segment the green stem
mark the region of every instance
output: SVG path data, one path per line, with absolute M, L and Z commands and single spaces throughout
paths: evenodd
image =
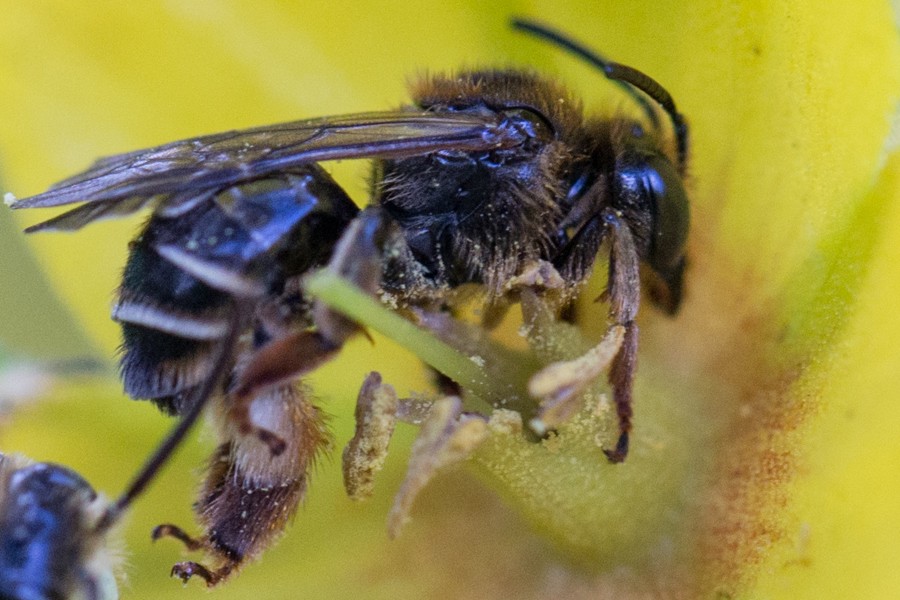
M 382 304 L 349 281 L 330 271 L 322 270 L 307 278 L 304 285 L 307 292 L 334 310 L 386 336 L 411 352 L 424 362 L 480 396 L 489 398 L 491 385 L 481 367 L 473 360 L 431 334 L 386 308 Z

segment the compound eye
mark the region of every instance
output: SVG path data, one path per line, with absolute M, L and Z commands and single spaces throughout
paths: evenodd
M 650 286 L 650 294 L 656 304 L 672 315 L 678 310 L 682 296 L 682 282 L 685 264 L 685 248 L 689 226 L 690 210 L 682 180 L 674 165 L 663 157 L 657 156 L 648 161 L 646 179 L 653 202 L 654 212 L 649 259 L 650 265 L 659 276 L 660 282 Z
M 664 277 L 682 262 L 689 228 L 689 205 L 682 181 L 673 164 L 663 157 L 655 156 L 648 161 L 644 169 L 645 190 L 652 199 L 653 217 L 649 261 L 652 267 Z
M 641 220 L 646 228 L 642 228 L 647 242 L 645 259 L 659 277 L 662 287 L 655 291 L 651 289 L 651 294 L 659 305 L 672 314 L 676 311 L 681 298 L 681 287 L 685 261 L 684 253 L 688 233 L 690 213 L 688 201 L 681 178 L 674 165 L 662 155 L 641 153 L 623 157 L 617 166 L 617 207 L 633 214 L 646 215 Z

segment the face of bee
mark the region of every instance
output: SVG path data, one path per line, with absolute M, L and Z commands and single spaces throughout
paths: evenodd
M 590 59 L 641 104 L 650 126 L 646 129 L 631 119 L 586 117 L 570 92 L 551 79 L 519 70 L 479 70 L 427 77 L 413 85 L 413 104 L 401 110 L 321 118 L 195 138 L 104 159 L 45 193 L 13 204 L 14 208 L 81 205 L 28 230 L 75 230 L 95 220 L 151 209 L 151 217 L 132 246 L 113 314 L 124 330 L 121 370 L 126 392 L 183 419 L 119 502 L 120 509 L 140 493 L 208 403 L 212 403 L 219 439 L 196 508 L 202 531 L 196 538 L 171 523 L 157 527 L 154 537 L 172 536 L 208 556 L 207 563 L 179 562 L 172 573 L 185 580 L 197 575 L 213 586 L 261 553 L 283 529 L 305 494 L 310 464 L 332 443 L 323 415 L 298 379 L 335 355 L 360 326 L 306 295 L 303 280 L 312 271 L 324 268 L 401 309 L 451 309 L 453 292 L 463 286 L 478 286 L 487 312 L 518 301 L 523 293 L 554 293 L 570 304 L 591 272 L 600 248 L 609 248 L 609 334 L 603 349 L 618 416 L 619 437 L 604 453 L 612 463 L 627 456 L 631 426 L 631 393 L 637 354 L 636 318 L 641 296 L 640 264 L 655 274 L 656 302 L 672 314 L 680 302 L 689 215 L 682 179 L 687 153 L 687 127 L 668 93 L 652 79 L 634 69 L 606 61 L 539 25 L 519 25 Z M 319 163 L 339 159 L 372 159 L 374 172 L 371 204 L 361 212 Z M 669 137 L 647 99 L 661 104 L 673 126 Z M 446 410 L 449 421 L 463 419 L 461 410 Z M 541 394 L 556 398 L 562 390 L 549 388 Z

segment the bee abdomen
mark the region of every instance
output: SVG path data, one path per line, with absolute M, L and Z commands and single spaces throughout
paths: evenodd
M 175 307 L 158 305 L 149 297 L 132 297 L 127 290 L 121 290 L 119 299 L 112 311 L 112 319 L 120 323 L 126 323 L 187 339 L 201 341 L 211 341 L 223 338 L 228 332 L 229 322 L 226 314 L 221 311 L 203 312 L 189 312 L 180 310 Z
M 150 399 L 166 413 L 179 414 L 185 397 L 209 375 L 217 342 L 227 336 L 230 323 L 227 314 L 234 297 L 257 304 L 269 297 L 279 299 L 287 280 L 325 262 L 345 226 L 359 210 L 319 165 L 305 165 L 293 171 L 245 182 L 216 193 L 198 193 L 200 199 L 163 202 L 132 245 L 112 317 L 122 325 L 124 339 L 120 367 L 125 390 L 133 398 Z M 287 302 L 281 306 L 285 321 L 303 321 L 308 305 Z
M 132 247 L 119 295 L 118 301 L 113 310 L 113 318 L 122 324 L 123 340 L 120 368 L 125 391 L 130 397 L 153 400 L 166 412 L 181 412 L 172 403 L 171 397 L 185 392 L 205 379 L 212 364 L 215 342 L 227 333 L 228 324 L 224 311 L 229 296 L 204 284 L 166 261 L 149 246 L 152 236 L 142 236 Z

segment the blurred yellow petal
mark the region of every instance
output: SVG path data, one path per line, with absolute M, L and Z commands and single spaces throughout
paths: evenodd
M 532 501 L 497 469 L 478 470 L 506 502 L 461 473 L 441 478 L 418 499 L 411 524 L 397 542 L 388 543 L 383 520 L 403 472 L 406 452 L 396 444 L 372 502 L 357 506 L 344 497 L 336 464 L 322 464 L 306 506 L 282 543 L 216 594 L 219 598 L 265 597 L 577 597 L 698 594 L 768 598 L 887 597 L 900 590 L 896 573 L 899 482 L 895 473 L 898 378 L 898 272 L 900 169 L 897 147 L 900 64 L 896 4 L 872 0 L 827 8 L 800 2 L 595 3 L 458 3 L 449 8 L 413 3 L 306 6 L 297 2 L 161 2 L 127 6 L 110 1 L 4 3 L 0 29 L 0 158 L 4 187 L 21 196 L 37 192 L 100 156 L 198 134 L 323 114 L 381 108 L 402 103 L 404 77 L 423 69 L 445 69 L 468 64 L 529 64 L 557 73 L 594 106 L 628 106 L 596 73 L 553 50 L 506 30 L 509 13 L 541 17 L 617 60 L 643 69 L 668 87 L 693 126 L 691 263 L 684 311 L 674 322 L 644 309 L 637 401 L 637 448 L 634 459 L 616 468 L 598 462 L 595 474 L 609 504 L 585 508 L 587 528 L 556 523 L 541 512 L 554 498 Z M 100 488 L 115 494 L 168 425 L 147 406 L 124 402 L 109 383 L 63 391 L 57 401 L 34 408 L 2 436 L 2 447 L 72 464 Z M 29 241 L 62 298 L 108 355 L 119 341 L 107 309 L 135 222 L 98 224 L 75 236 L 40 236 Z M 186 591 L 165 576 L 178 551 L 169 544 L 148 545 L 148 528 L 161 521 L 187 522 L 195 472 L 209 444 L 192 440 L 135 511 L 128 529 L 131 580 L 122 597 L 183 598 Z M 352 401 L 365 372 L 377 367 L 388 381 L 415 390 L 425 386 L 420 369 L 393 343 L 380 338 L 375 349 L 358 342 L 313 378 L 342 441 L 351 436 Z M 358 198 L 364 198 L 363 171 L 349 167 L 344 180 Z M 553 489 L 570 501 L 579 489 L 562 483 Z

